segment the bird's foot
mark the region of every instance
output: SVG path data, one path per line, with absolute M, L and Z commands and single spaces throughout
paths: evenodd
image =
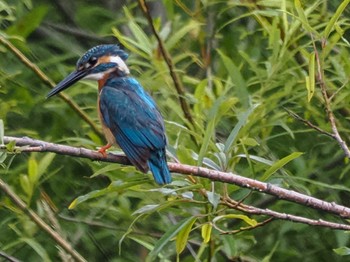
M 107 157 L 107 154 L 106 150 L 110 148 L 112 145 L 108 143 L 106 145 L 101 147 L 98 151 L 100 153 L 105 157 Z

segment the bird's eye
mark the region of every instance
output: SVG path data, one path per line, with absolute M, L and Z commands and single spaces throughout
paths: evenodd
M 94 66 L 97 62 L 98 59 L 96 57 L 92 56 L 85 65 L 85 68 L 90 68 Z

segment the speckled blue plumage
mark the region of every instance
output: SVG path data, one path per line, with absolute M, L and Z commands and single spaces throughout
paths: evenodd
M 111 56 L 118 56 L 124 60 L 124 61 L 128 59 L 128 54 L 117 45 L 109 44 L 111 45 L 99 45 L 92 48 L 87 51 L 77 62 L 77 68 L 78 68 L 88 62 L 88 61 L 92 56 L 96 57 L 100 57 L 108 55 Z
M 111 131 L 115 137 L 116 141 L 125 153 L 129 160 L 142 172 L 146 172 L 150 169 L 153 174 L 155 181 L 159 184 L 171 183 L 171 176 L 166 161 L 166 154 L 165 150 L 166 144 L 166 139 L 164 125 L 162 117 L 153 100 L 144 90 L 137 80 L 128 76 L 120 77 L 116 76 L 108 79 L 102 88 L 100 94 L 100 107 L 101 113 L 104 123 Z
M 162 117 L 153 100 L 144 90 L 137 80 L 129 76 L 129 70 L 125 62 L 129 55 L 117 45 L 100 45 L 90 49 L 78 60 L 76 70 L 70 74 L 64 79 L 52 90 L 47 94 L 47 98 L 51 97 L 66 89 L 81 79 L 97 80 L 99 87 L 99 113 L 102 123 L 102 127 L 107 139 L 108 144 L 99 150 L 103 155 L 108 147 L 117 142 L 133 165 L 134 165 L 141 171 L 147 173 L 150 169 L 153 174 L 155 181 L 159 184 L 171 183 L 171 177 L 166 160 L 166 139 L 164 125 Z

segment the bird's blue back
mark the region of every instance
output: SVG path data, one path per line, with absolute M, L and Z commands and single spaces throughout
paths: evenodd
M 100 92 L 100 108 L 104 123 L 112 132 L 117 142 L 132 163 L 141 171 L 146 172 L 150 169 L 153 174 L 155 181 L 159 184 L 171 183 L 171 176 L 167 166 L 165 149 L 167 141 L 166 140 L 164 124 L 162 117 L 150 95 L 145 91 L 136 79 L 128 76 L 115 76 L 108 79 L 105 83 Z

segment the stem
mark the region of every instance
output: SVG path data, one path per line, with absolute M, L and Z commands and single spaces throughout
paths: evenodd
M 54 82 L 35 64 L 30 61 L 25 55 L 10 42 L 2 36 L 0 34 L 0 43 L 1 43 L 7 48 L 15 55 L 17 56 L 22 63 L 33 71 L 47 86 L 52 88 L 56 86 Z M 93 129 L 95 133 L 101 137 L 103 137 L 101 130 L 87 114 L 80 108 L 78 104 L 77 104 L 66 95 L 63 93 L 59 93 L 58 96 L 64 100 L 86 123 Z
M 12 201 L 15 205 L 19 208 L 36 223 L 38 227 L 39 227 L 43 230 L 50 235 L 51 238 L 77 261 L 84 262 L 86 261 L 76 250 L 72 248 L 72 246 L 55 231 L 47 224 L 33 211 L 27 207 L 25 203 L 21 200 L 19 196 L 16 195 L 11 189 L 4 181 L 0 179 L 0 188 Z

